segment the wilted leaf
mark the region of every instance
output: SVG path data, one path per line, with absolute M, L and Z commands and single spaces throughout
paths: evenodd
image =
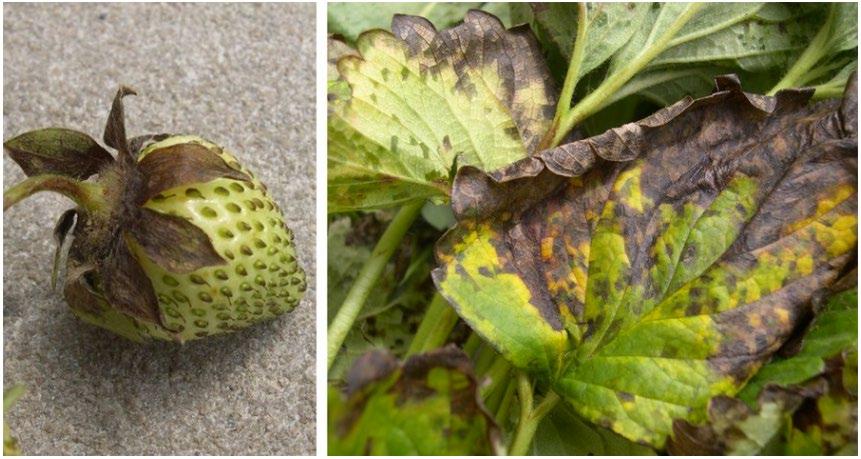
M 676 421 L 673 436 L 668 445 L 668 453 L 675 455 L 759 455 L 771 445 L 780 441 L 780 433 L 795 411 L 807 397 L 815 397 L 825 390 L 825 381 L 820 380 L 812 387 L 792 389 L 770 386 L 760 394 L 754 410 L 743 402 L 737 399 L 725 396 L 718 396 L 710 401 L 707 421 L 702 425 L 696 426 L 682 420 Z
M 113 162 L 113 157 L 93 139 L 84 133 L 62 128 L 47 128 L 24 133 L 4 142 L 4 147 L 12 159 L 20 166 L 27 176 L 31 176 L 43 174 L 59 174 L 78 179 L 85 179 L 96 173 L 105 166 Z
M 803 339 L 802 346 L 798 353 L 788 358 L 778 359 L 762 367 L 737 396 L 752 405 L 762 389 L 768 384 L 776 384 L 784 387 L 805 382 L 824 372 L 826 367 L 826 360 L 857 349 L 858 308 L 857 288 L 834 295 L 817 315 Z
M 465 2 L 461 3 L 436 2 L 386 3 L 372 2 L 364 3 L 352 3 L 330 2 L 327 6 L 327 33 L 340 35 L 352 43 L 362 32 L 373 29 L 389 29 L 392 17 L 398 14 L 415 15 L 426 18 L 436 27 L 440 29 L 449 27 L 462 20 L 465 14 L 471 9 L 480 9 L 491 13 L 500 18 L 504 24 L 508 24 L 507 15 L 508 4 L 504 3 Z
M 359 56 L 347 55 L 336 62 L 341 79 L 349 85 L 348 95 L 342 90 L 330 92 L 328 162 L 329 212 L 381 208 L 429 198 L 442 198 L 448 195 L 453 171 L 463 165 L 473 165 L 490 171 L 531 154 L 548 127 L 553 114 L 555 98 L 551 80 L 536 43 L 528 27 L 517 27 L 506 31 L 500 22 L 489 14 L 473 10 L 467 14 L 462 24 L 439 32 L 425 19 L 411 16 L 396 16 L 392 23 L 393 34 L 380 30 L 367 31 L 357 39 L 356 46 Z
M 732 395 L 791 335 L 815 292 L 828 286 L 852 260 L 857 239 L 857 138 L 855 133 L 857 90 L 852 84 L 845 99 L 808 105 L 811 91 L 783 91 L 773 98 L 743 93 L 734 77 L 720 77 L 716 93 L 698 100 L 684 100 L 643 120 L 623 126 L 594 137 L 549 150 L 489 175 L 470 167 L 459 171 L 451 200 L 460 223 L 438 245 L 439 268 L 434 271 L 436 285 L 471 327 L 518 367 L 540 375 L 585 418 L 635 441 L 662 447 L 674 419 L 702 420 L 708 400 L 718 395 Z
M 367 354 L 358 360 L 347 376 L 347 398 L 343 399 L 336 389 L 329 388 L 328 429 L 328 454 L 333 455 L 468 455 L 493 454 L 499 450 L 498 432 L 491 416 L 485 412 L 478 398 L 478 389 L 468 356 L 453 346 L 412 357 L 401 366 L 390 354 L 379 351 Z

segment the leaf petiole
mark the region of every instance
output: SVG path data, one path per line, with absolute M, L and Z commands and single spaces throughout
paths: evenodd
M 570 109 L 574 92 L 579 81 L 579 77 L 580 69 L 584 56 L 586 44 L 588 24 L 586 3 L 581 2 L 577 4 L 578 10 L 578 16 L 577 33 L 574 44 L 569 65 L 557 105 L 555 114 L 551 129 L 548 134 L 551 135 L 557 130 L 561 119 L 566 115 Z M 542 143 L 548 141 L 545 138 Z
M 44 174 L 30 177 L 16 184 L 5 191 L 3 206 L 5 210 L 33 194 L 44 191 L 52 191 L 63 195 L 72 200 L 81 207 L 91 212 L 97 212 L 107 209 L 108 205 L 104 198 L 102 188 L 95 184 L 74 179 L 63 175 L 51 174 Z
M 576 104 L 560 118 L 559 127 L 553 131 L 553 139 L 549 147 L 555 147 L 565 138 L 570 131 L 584 120 L 604 107 L 608 99 L 635 75 L 644 68 L 661 53 L 670 47 L 671 41 L 682 28 L 704 5 L 700 3 L 693 3 L 688 6 L 673 22 L 664 34 L 639 55 L 619 71 L 603 81 L 600 86 Z
M 425 201 L 419 201 L 404 206 L 400 209 L 384 232 L 368 259 L 365 263 L 328 329 L 327 342 L 327 371 L 331 367 L 349 331 L 352 327 L 372 289 L 379 279 L 386 265 L 396 249 L 400 246 L 401 242 L 407 231 L 420 213 Z

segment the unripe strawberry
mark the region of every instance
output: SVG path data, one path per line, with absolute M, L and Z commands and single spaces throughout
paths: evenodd
M 306 276 L 296 260 L 292 232 L 285 226 L 280 208 L 268 197 L 266 187 L 225 150 L 199 137 L 182 135 L 156 135 L 126 140 L 122 100 L 132 90 L 121 88 L 114 101 L 104 135 L 105 143 L 119 152 L 116 159 L 84 133 L 54 128 L 29 132 L 5 142 L 5 149 L 30 177 L 4 194 L 5 209 L 37 191 L 58 191 L 74 200 L 78 206 L 63 213 L 54 231 L 58 243 L 54 274 L 65 259 L 66 269 L 64 295 L 75 314 L 84 320 L 134 340 L 149 338 L 183 341 L 243 328 L 294 309 L 306 290 Z M 64 243 L 70 233 L 71 244 Z

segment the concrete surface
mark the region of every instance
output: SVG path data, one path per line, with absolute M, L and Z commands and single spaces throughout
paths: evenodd
M 25 383 L 28 391 L 6 417 L 26 454 L 180 454 L 313 454 L 315 450 L 315 314 L 314 55 L 315 8 L 313 4 L 4 4 L 4 138 L 35 128 L 57 125 L 82 130 L 100 139 L 110 102 L 120 82 L 135 88 L 140 95 L 126 99 L 129 135 L 163 131 L 195 133 L 232 149 L 262 180 L 285 211 L 287 223 L 294 231 L 302 265 L 308 274 L 309 290 L 295 312 L 235 334 L 179 345 L 163 343 L 137 345 L 80 322 L 70 312 L 59 294 L 49 291 L 53 222 L 70 202 L 53 195 L 40 194 L 4 214 L 4 384 Z M 16 165 L 4 156 L 4 188 L 24 177 Z

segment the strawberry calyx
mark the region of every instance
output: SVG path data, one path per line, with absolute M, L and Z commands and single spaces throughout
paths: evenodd
M 205 232 L 184 218 L 155 211 L 144 206 L 153 197 L 168 189 L 192 183 L 204 183 L 221 177 L 250 182 L 251 177 L 227 163 L 215 153 L 198 144 L 181 144 L 155 150 L 138 161 L 137 156 L 146 145 L 169 137 L 165 134 L 128 138 L 126 134 L 123 97 L 137 93 L 122 85 L 115 95 L 103 136 L 104 143 L 117 151 L 116 159 L 87 134 L 63 128 L 51 128 L 27 132 L 3 143 L 5 150 L 29 177 L 4 192 L 4 209 L 38 192 L 53 191 L 72 199 L 78 207 L 65 211 L 55 226 L 54 237 L 57 244 L 51 281 L 54 286 L 60 264 L 66 263 L 64 295 L 72 307 L 97 312 L 96 305 L 106 302 L 111 307 L 137 319 L 164 326 L 154 288 L 131 247 L 138 247 L 154 262 L 168 271 L 181 274 L 227 262 L 216 251 Z M 73 235 L 72 244 L 65 244 L 68 234 Z

